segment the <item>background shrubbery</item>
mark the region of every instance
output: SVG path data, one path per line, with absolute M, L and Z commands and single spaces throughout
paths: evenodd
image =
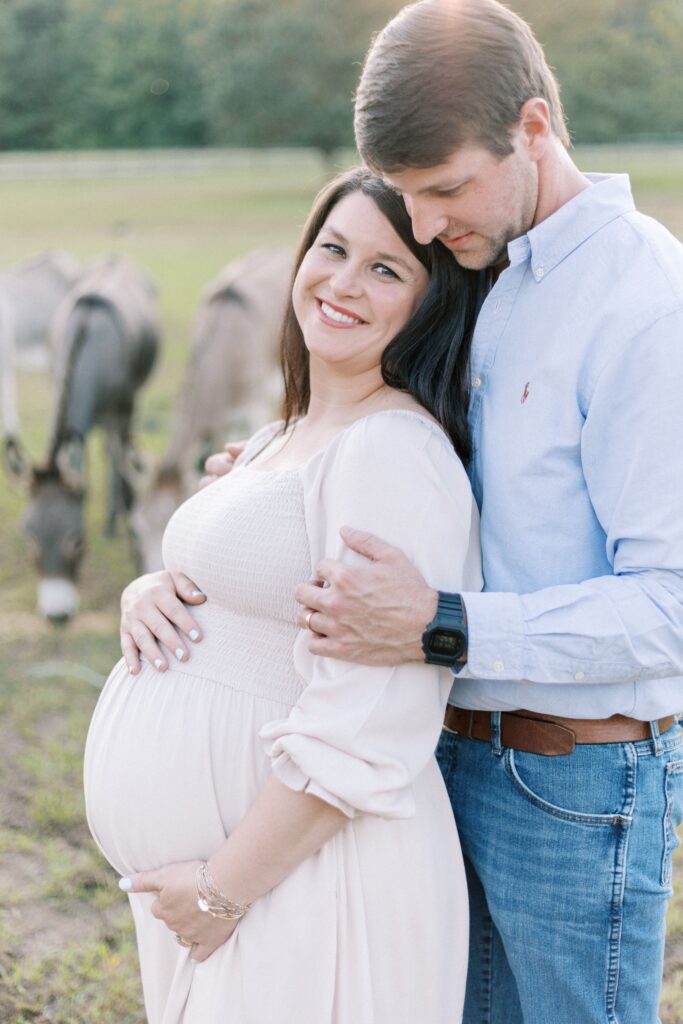
M 313 146 L 326 152 L 352 144 L 351 100 L 368 40 L 402 5 L 394 0 L 71 0 L 4 0 L 0 5 L 0 149 L 56 149 L 217 145 L 256 146 Z M 574 139 L 580 143 L 683 137 L 683 3 L 679 0 L 513 0 L 512 6 L 531 23 L 559 77 Z

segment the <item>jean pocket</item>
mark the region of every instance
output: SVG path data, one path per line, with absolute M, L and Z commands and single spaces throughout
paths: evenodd
M 508 748 L 505 753 L 505 768 L 516 788 L 527 801 L 546 814 L 575 825 L 595 827 L 629 826 L 632 814 L 626 812 L 624 806 L 625 779 L 622 764 L 616 772 L 602 771 L 579 751 L 565 757 L 549 757 L 524 753 Z
M 672 882 L 672 858 L 673 852 L 681 842 L 677 830 L 683 820 L 683 760 L 672 760 L 666 766 L 665 789 L 664 846 L 661 880 L 663 886 L 670 887 Z
M 443 729 L 435 753 L 438 764 L 447 787 L 449 786 L 455 774 L 456 768 L 459 735 Z

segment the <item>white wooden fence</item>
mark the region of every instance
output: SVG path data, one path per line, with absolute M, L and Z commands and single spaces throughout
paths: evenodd
M 300 148 L 247 149 L 221 148 L 203 148 L 199 149 L 170 149 L 0 153 L 0 181 L 66 179 L 123 178 L 161 175 L 198 175 L 213 171 L 265 168 L 283 166 L 320 169 L 325 161 L 319 150 Z M 344 166 L 354 162 L 353 151 L 341 151 L 335 154 L 334 163 Z

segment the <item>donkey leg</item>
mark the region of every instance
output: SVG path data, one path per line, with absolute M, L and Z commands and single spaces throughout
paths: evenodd
M 109 433 L 107 439 L 107 448 L 109 459 L 109 480 L 107 506 L 105 520 L 105 537 L 112 538 L 116 536 L 118 519 L 120 515 L 129 511 L 132 505 L 134 495 L 125 471 L 125 451 L 128 440 L 127 431 L 123 433 L 117 430 Z

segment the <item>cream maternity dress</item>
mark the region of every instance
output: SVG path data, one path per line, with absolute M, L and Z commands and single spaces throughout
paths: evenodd
M 340 832 L 249 911 L 232 938 L 203 963 L 195 965 L 170 931 L 150 914 L 151 895 L 132 895 L 147 1015 L 153 1024 L 459 1024 L 467 963 L 468 907 L 459 843 L 445 788 L 433 755 L 452 678 L 449 672 L 420 664 L 378 669 L 311 656 L 307 649 L 308 634 L 295 627 L 294 585 L 309 578 L 322 556 L 362 562 L 342 545 L 338 529 L 345 524 L 369 530 L 402 549 L 433 586 L 444 589 L 478 589 L 481 585 L 477 514 L 466 475 L 442 429 L 416 412 L 397 410 L 370 414 L 339 434 L 326 449 L 296 469 L 259 469 L 248 464 L 276 430 L 268 427 L 252 439 L 238 468 L 184 503 L 172 517 L 164 537 L 165 566 L 186 573 L 207 595 L 206 603 L 192 610 L 205 635 L 184 664 L 166 652 L 171 667 L 164 674 L 147 665 L 133 678 L 121 660 L 111 673 L 93 716 L 85 756 L 85 791 L 90 829 L 107 859 L 122 874 L 210 856 L 242 818 L 272 770 L 287 786 L 316 795 L 342 809 L 350 819 Z

